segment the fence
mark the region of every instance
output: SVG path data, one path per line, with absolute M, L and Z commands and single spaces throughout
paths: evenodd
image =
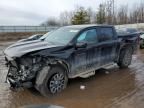
M 0 32 L 47 32 L 58 28 L 58 27 L 44 26 L 0 26 Z M 122 28 L 120 27 L 124 28 L 122 27 L 135 28 L 144 28 L 144 23 L 140 23 L 136 24 L 128 24 L 120 25 L 116 25 L 117 28 Z
M 0 26 L 0 32 L 47 32 L 58 28 L 59 27 L 55 27 L 43 26 Z
M 120 25 L 116 25 L 117 28 L 131 28 L 144 29 L 144 23 L 139 23 L 135 24 L 126 24 Z

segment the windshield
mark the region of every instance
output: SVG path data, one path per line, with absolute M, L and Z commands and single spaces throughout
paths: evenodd
M 44 36 L 46 37 L 45 40 L 46 41 L 52 43 L 56 43 L 64 45 L 68 44 L 74 37 L 79 31 L 79 29 L 70 28 L 66 28 L 64 27 L 59 29 L 58 29 L 49 34 L 45 34 Z

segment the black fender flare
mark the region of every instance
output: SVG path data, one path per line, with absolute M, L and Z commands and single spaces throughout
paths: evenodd
M 46 64 L 46 65 L 43 66 L 41 70 L 37 73 L 35 81 L 35 88 L 39 91 L 41 88 L 41 86 L 49 71 L 52 66 L 60 66 L 65 70 L 67 71 L 65 71 L 68 78 L 70 70 L 68 63 L 66 61 L 59 59 L 51 58 L 53 59 L 46 59 L 48 60 Z

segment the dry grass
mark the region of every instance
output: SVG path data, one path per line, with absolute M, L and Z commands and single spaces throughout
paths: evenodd
M 0 33 L 0 41 L 11 41 L 18 40 L 29 37 L 30 36 L 34 34 L 40 34 L 38 33 L 43 34 L 46 32 L 38 32 L 40 33 L 36 32 L 16 32 L 14 33 Z

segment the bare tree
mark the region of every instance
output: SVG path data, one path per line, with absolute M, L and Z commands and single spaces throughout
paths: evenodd
M 41 24 L 43 26 L 60 26 L 59 22 L 55 19 L 57 18 L 49 18 L 49 19 Z
M 109 24 L 113 24 L 113 4 L 112 0 L 108 0 L 110 1 L 107 1 L 106 5 L 105 3 L 106 7 L 106 22 Z
M 140 4 L 139 9 L 138 8 L 139 13 L 138 18 L 139 16 L 138 21 L 139 23 L 143 23 L 144 21 L 144 2 Z
M 93 23 L 94 21 L 95 15 L 94 17 L 94 13 L 92 9 L 92 8 L 89 7 L 87 10 L 88 18 L 89 16 L 90 23 Z
M 106 21 L 106 16 L 105 5 L 104 4 L 100 4 L 99 7 L 99 9 L 96 16 L 96 22 L 99 24 L 104 24 Z
M 71 25 L 72 13 L 73 12 L 69 12 L 65 11 L 61 13 L 60 16 L 60 22 L 61 26 Z
M 128 22 L 128 6 L 127 5 L 124 5 L 120 6 L 120 7 L 118 11 L 117 18 L 117 23 L 120 24 L 127 24 Z

